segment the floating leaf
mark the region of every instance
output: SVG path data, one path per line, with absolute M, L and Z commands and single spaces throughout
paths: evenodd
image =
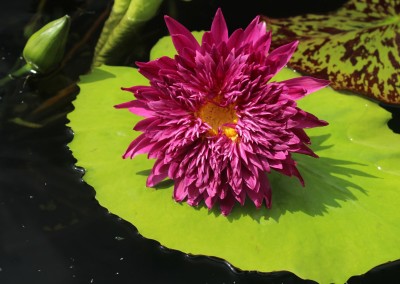
M 93 61 L 93 65 L 97 66 L 103 63 L 113 63 L 115 59 L 124 44 L 126 45 L 130 40 L 133 37 L 138 39 L 139 34 L 138 32 L 145 22 L 149 20 L 154 16 L 163 0 L 115 0 L 114 3 L 113 8 L 109 17 L 106 22 L 96 46 L 95 53 Z
M 164 246 L 187 253 L 214 256 L 225 259 L 240 269 L 268 272 L 285 270 L 290 271 L 305 279 L 310 279 L 323 283 L 344 283 L 350 276 L 362 274 L 377 265 L 400 258 L 400 248 L 398 244 L 400 233 L 400 191 L 398 186 L 400 174 L 400 137 L 389 130 L 385 124 L 391 115 L 375 104 L 360 97 L 342 94 L 329 88 L 317 92 L 299 101 L 300 107 L 331 123 L 327 127 L 311 129 L 307 132 L 312 138 L 312 148 L 319 155 L 319 159 L 299 155 L 295 157 L 306 183 L 305 189 L 295 179 L 271 173 L 270 179 L 273 190 L 273 203 L 271 209 L 263 208 L 259 210 L 249 203 L 242 207 L 236 206 L 229 216 L 225 217 L 216 210 L 210 211 L 204 206 L 195 209 L 186 204 L 175 203 L 172 198 L 173 184 L 168 179 L 155 188 L 146 188 L 146 179 L 154 162 L 141 155 L 132 160 L 121 158 L 127 146 L 139 133 L 133 131 L 132 126 L 141 119 L 128 111 L 113 109 L 114 105 L 131 99 L 131 93 L 120 91 L 120 87 L 148 83 L 134 68 L 103 66 L 82 77 L 80 84 L 81 91 L 74 103 L 75 109 L 69 116 L 75 136 L 70 146 L 80 166 L 86 168 L 85 181 L 95 188 L 97 200 L 110 211 L 135 225 L 143 236 L 159 241 Z M 169 38 L 164 38 L 153 50 L 152 55 L 166 54 L 171 56 L 174 52 Z M 284 69 L 275 80 L 283 80 L 296 76 L 292 71 Z
M 299 47 L 289 63 L 291 67 L 302 72 L 330 80 L 333 88 L 353 91 L 383 102 L 393 104 L 400 104 L 400 2 L 391 0 L 352 0 L 335 12 L 324 15 L 309 14 L 285 19 L 267 19 L 269 27 L 273 30 L 273 43 L 276 47 L 296 39 L 300 39 Z

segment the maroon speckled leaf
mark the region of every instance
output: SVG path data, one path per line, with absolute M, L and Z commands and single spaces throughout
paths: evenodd
M 268 26 L 273 32 L 273 46 L 276 47 L 296 39 L 300 40 L 299 47 L 289 63 L 290 67 L 305 73 L 330 80 L 332 88 L 352 91 L 386 103 L 395 104 L 400 104 L 400 0 L 352 0 L 335 12 L 324 15 L 309 14 L 285 19 L 275 19 L 263 18 L 268 22 Z

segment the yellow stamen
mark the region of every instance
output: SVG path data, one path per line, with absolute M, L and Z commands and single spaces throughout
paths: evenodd
M 238 135 L 235 129 L 231 126 L 227 126 L 224 124 L 236 124 L 238 120 L 233 104 L 229 105 L 225 107 L 221 107 L 211 100 L 201 107 L 197 114 L 201 119 L 211 127 L 209 134 L 213 136 L 218 135 L 219 131 L 220 131 L 226 136 L 234 141 L 237 139 Z

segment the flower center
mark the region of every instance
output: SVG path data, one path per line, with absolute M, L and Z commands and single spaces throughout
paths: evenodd
M 238 135 L 235 129 L 235 125 L 238 120 L 234 107 L 232 104 L 225 107 L 222 107 L 211 100 L 201 107 L 197 114 L 201 118 L 203 122 L 207 123 L 211 128 L 208 133 L 213 136 L 217 135 L 222 132 L 226 136 L 234 141 L 235 141 Z

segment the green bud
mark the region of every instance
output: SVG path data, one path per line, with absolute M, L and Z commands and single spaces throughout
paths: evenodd
M 49 23 L 33 34 L 28 40 L 23 51 L 23 56 L 26 61 L 31 67 L 33 71 L 44 73 L 52 70 L 59 64 L 63 57 L 68 34 L 70 26 L 70 17 L 67 15 Z

